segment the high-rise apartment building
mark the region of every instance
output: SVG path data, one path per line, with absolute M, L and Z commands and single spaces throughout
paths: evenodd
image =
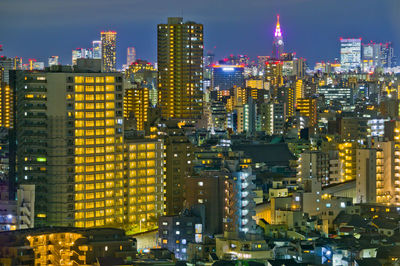
M 362 69 L 364 72 L 368 72 L 372 71 L 373 72 L 376 67 L 380 66 L 381 56 L 381 45 L 377 43 L 369 42 L 371 43 L 363 44 L 362 47 Z
M 127 209 L 123 212 L 126 217 L 124 223 L 136 226 L 135 231 L 143 231 L 155 228 L 159 217 L 163 215 L 164 209 L 164 172 L 163 168 L 164 164 L 164 152 L 163 141 L 156 139 L 138 139 L 125 137 L 125 156 L 124 154 L 126 172 L 124 178 L 124 185 L 126 189 L 127 196 L 124 197 L 124 205 Z
M 144 130 L 145 122 L 147 122 L 148 117 L 149 99 L 149 89 L 146 87 L 142 87 L 138 84 L 133 84 L 125 89 L 124 102 L 124 117 L 127 119 L 134 119 L 136 123 L 136 130 Z
M 307 117 L 308 119 L 308 126 L 312 127 L 316 125 L 317 123 L 317 104 L 316 99 L 310 98 L 301 98 L 297 99 L 297 110 L 299 110 L 300 116 Z
M 123 138 L 122 74 L 110 74 L 78 72 L 71 72 L 67 70 L 63 72 L 30 72 L 16 71 L 13 84 L 17 94 L 16 136 L 17 140 L 17 183 L 32 183 L 36 185 L 35 219 L 38 226 L 49 225 L 58 225 L 84 227 L 91 227 L 124 222 L 124 182 L 123 157 L 124 153 Z
M 136 52 L 134 47 L 128 47 L 127 50 L 127 67 L 131 66 L 130 65 L 136 61 Z
M 194 149 L 192 144 L 179 126 L 172 122 L 168 124 L 165 132 L 166 136 L 164 141 L 165 147 L 165 160 L 166 172 L 165 197 L 166 199 L 165 203 L 166 207 L 165 211 L 167 215 L 178 215 L 183 208 L 186 178 L 191 176 L 192 172 L 194 155 Z
M 279 102 L 269 102 L 260 104 L 259 113 L 260 128 L 268 135 L 279 134 L 283 134 L 284 130 L 285 122 L 286 118 L 285 113 L 285 109 L 286 104 Z
M 255 187 L 254 183 L 255 177 L 252 173 L 251 168 L 244 168 L 235 170 L 231 169 L 232 173 L 225 179 L 225 202 L 223 224 L 223 230 L 226 232 L 234 232 L 241 236 L 247 233 L 254 233 L 256 224 L 252 217 L 255 215 L 254 191 Z
M 357 179 L 356 178 L 356 150 L 358 147 L 358 143 L 356 142 L 343 142 L 345 143 L 340 143 L 338 146 L 339 156 L 340 176 L 341 176 L 339 181 L 342 182 L 348 181 Z
M 101 59 L 102 57 L 102 42 L 99 40 L 96 40 L 92 41 L 93 58 L 94 59 Z
M 347 71 L 351 70 L 355 70 L 360 67 L 361 67 L 361 38 L 354 39 L 348 38 L 341 38 L 340 41 L 340 56 L 341 60 L 340 60 L 342 68 L 343 69 Z
M 104 32 L 105 31 L 101 32 L 101 42 L 102 64 L 102 72 L 115 72 L 116 70 L 116 38 L 117 32 L 113 31 L 108 31 Z
M 192 119 L 200 118 L 202 113 L 202 101 L 203 97 L 202 93 L 203 83 L 202 85 L 203 67 L 203 25 L 188 21 L 184 23 L 183 18 L 176 17 L 172 18 L 168 18 L 168 24 L 158 24 L 158 79 L 159 101 L 162 111 L 162 117 L 167 118 Z
M 108 226 L 119 227 L 124 226 L 132 226 L 141 220 L 144 228 L 151 225 L 157 217 L 163 213 L 163 143 L 157 140 L 128 139 L 124 142 L 123 117 L 123 85 L 121 73 L 112 73 L 88 72 L 80 68 L 78 60 L 78 72 L 72 72 L 70 68 L 63 66 L 53 72 L 32 72 L 14 71 L 11 86 L 17 91 L 17 115 L 16 120 L 17 144 L 17 183 L 36 184 L 35 223 L 38 227 L 48 225 L 85 227 Z
M 309 179 L 314 178 L 320 182 L 325 185 L 329 184 L 329 159 L 328 154 L 321 151 L 304 151 L 300 156 L 298 160 L 297 178 L 302 182 Z
M 278 95 L 277 94 L 277 88 L 283 84 L 283 78 L 282 71 L 283 65 L 281 61 L 268 61 L 265 65 L 265 75 L 264 73 L 265 80 L 269 85 L 269 89 L 271 94 L 274 96 Z

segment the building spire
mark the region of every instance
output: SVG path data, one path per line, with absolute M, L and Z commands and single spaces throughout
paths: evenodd
M 275 37 L 281 37 L 282 35 L 280 27 L 279 17 L 280 19 L 279 13 L 277 16 L 277 21 L 275 33 Z
M 283 38 L 280 25 L 280 17 L 281 16 L 277 15 L 277 22 L 274 36 L 273 41 L 273 58 L 279 60 L 283 51 L 284 45 Z

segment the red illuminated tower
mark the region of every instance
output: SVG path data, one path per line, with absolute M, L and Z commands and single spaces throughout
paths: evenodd
M 274 36 L 273 41 L 273 50 L 272 57 L 275 59 L 280 59 L 281 55 L 283 52 L 284 44 L 281 30 L 280 28 L 279 15 L 277 15 L 277 22 Z

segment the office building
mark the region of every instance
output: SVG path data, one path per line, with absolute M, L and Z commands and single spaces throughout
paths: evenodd
M 159 103 L 161 107 L 163 118 L 196 119 L 201 117 L 203 107 L 202 102 L 203 96 L 202 92 L 203 86 L 202 81 L 203 77 L 203 25 L 188 21 L 184 23 L 182 18 L 168 18 L 168 24 L 158 24 L 157 62 L 158 60 L 158 79 Z
M 52 56 L 48 58 L 48 66 L 50 67 L 54 65 L 59 65 L 59 57 L 57 56 Z
M 93 55 L 93 59 L 101 59 L 102 57 L 102 42 L 99 40 L 95 40 L 93 41 L 92 42 L 92 47 Z
M 348 71 L 352 71 L 356 70 L 361 67 L 361 38 L 354 39 L 348 38 L 341 38 L 340 41 L 340 62 L 343 70 Z
M 116 38 L 117 32 L 113 31 L 105 31 L 101 32 L 101 38 L 102 68 L 102 72 L 115 72 L 116 70 Z
M 278 60 L 280 59 L 283 52 L 284 46 L 283 38 L 280 26 L 280 20 L 279 22 L 280 17 L 281 16 L 277 15 L 277 22 L 273 40 L 273 44 L 272 55 L 273 58 Z
M 321 86 L 317 88 L 317 93 L 324 96 L 324 98 L 325 104 L 330 105 L 337 103 L 341 104 L 343 106 L 349 106 L 353 104 L 353 91 L 351 88 L 341 87 L 336 87 L 332 85 L 328 85 L 330 86 Z
M 219 90 L 223 91 L 233 89 L 231 88 L 237 87 L 244 88 L 245 84 L 244 75 L 244 65 L 213 65 L 212 80 L 212 88 L 215 90 Z
M 92 50 L 90 49 L 80 48 L 76 48 L 78 49 L 72 50 L 72 65 L 77 65 L 77 60 L 80 59 L 89 59 L 93 57 Z
M 127 50 L 127 67 L 131 66 L 130 65 L 136 61 L 136 52 L 134 47 L 128 47 Z
M 382 67 L 389 68 L 396 67 L 396 62 L 394 52 L 393 44 L 390 42 L 382 44 L 381 45 L 381 60 L 380 64 Z
M 373 72 L 376 67 L 381 66 L 381 44 L 370 42 L 371 43 L 363 44 L 362 48 L 362 68 L 363 72 Z

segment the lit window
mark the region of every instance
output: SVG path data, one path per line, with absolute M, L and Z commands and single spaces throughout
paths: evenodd
M 96 94 L 96 101 L 104 100 L 104 94 Z
M 76 76 L 75 79 L 75 83 L 83 83 L 84 81 L 84 77 L 80 76 Z
M 86 77 L 85 80 L 86 83 L 94 83 L 94 77 Z
M 84 90 L 84 86 L 82 85 L 75 85 L 75 92 L 83 92 Z
M 115 81 L 115 77 L 113 76 L 106 76 L 106 83 L 114 83 Z
M 106 85 L 106 90 L 107 92 L 114 91 L 115 90 L 115 86 L 113 85 Z
M 86 93 L 87 92 L 94 92 L 94 86 L 85 86 Z M 93 96 L 92 94 L 91 96 Z

